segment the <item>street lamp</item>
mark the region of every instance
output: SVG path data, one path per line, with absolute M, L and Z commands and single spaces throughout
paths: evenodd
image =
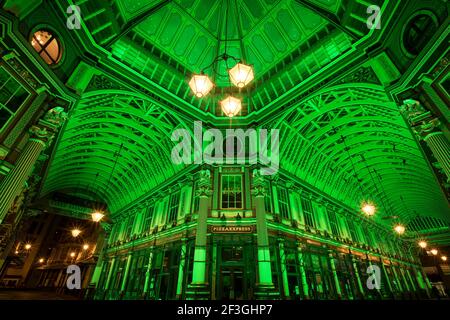
M 434 249 L 432 249 L 429 251 L 433 254 L 432 255 L 436 256 L 438 254 L 438 250 L 433 248 Z

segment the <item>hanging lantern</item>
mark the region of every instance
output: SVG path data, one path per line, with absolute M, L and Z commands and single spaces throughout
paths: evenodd
M 99 222 L 104 216 L 104 214 L 100 212 L 95 212 L 91 214 L 92 220 L 95 222 Z
M 403 225 L 399 224 L 395 226 L 394 229 L 399 235 L 400 235 L 404 234 L 405 230 L 405 227 Z
M 76 228 L 72 230 L 71 229 L 71 233 L 74 238 L 78 237 L 81 233 L 81 230 L 80 230 Z
M 235 66 L 228 71 L 230 78 L 231 82 L 236 86 L 240 88 L 244 87 L 254 79 L 254 74 L 253 69 L 251 66 L 240 63 L 237 63 Z
M 361 206 L 361 210 L 365 215 L 369 216 L 373 216 L 376 212 L 376 208 L 374 204 L 372 202 L 368 201 L 364 201 Z
M 423 240 L 422 240 L 418 242 L 418 244 L 420 248 L 425 249 L 427 246 L 427 242 Z
M 189 85 L 192 91 L 196 96 L 196 97 L 201 98 L 205 96 L 210 92 L 213 87 L 213 83 L 212 82 L 207 75 L 201 74 L 196 74 L 198 75 L 193 75 L 189 83 Z
M 221 101 L 220 102 L 221 108 L 224 113 L 230 118 L 237 115 L 240 112 L 241 108 L 241 101 L 238 99 L 231 96 L 228 96 L 228 97 Z

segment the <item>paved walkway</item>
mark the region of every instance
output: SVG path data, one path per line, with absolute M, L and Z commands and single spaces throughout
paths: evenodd
M 0 300 L 79 300 L 79 298 L 77 297 L 67 295 L 59 294 L 53 291 L 43 290 L 27 290 L 5 289 L 0 289 Z

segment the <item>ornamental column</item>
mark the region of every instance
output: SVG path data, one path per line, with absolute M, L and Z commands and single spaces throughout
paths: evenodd
M 257 247 L 257 259 L 258 269 L 257 290 L 255 291 L 255 295 L 262 299 L 267 298 L 271 295 L 270 292 L 274 293 L 274 286 L 272 278 L 271 261 L 270 256 L 268 232 L 264 199 L 266 194 L 264 178 L 256 168 L 253 173 L 253 187 L 252 192 L 255 198 L 256 216 Z
M 113 257 L 111 261 L 109 270 L 107 276 L 106 282 L 104 288 L 104 298 L 107 298 L 107 294 L 110 286 L 111 280 L 113 273 L 115 265 L 117 258 L 118 257 Z
M 303 249 L 304 245 L 305 244 L 299 243 L 297 251 L 299 270 L 301 281 L 303 293 L 305 299 L 309 299 L 309 288 L 306 274 L 305 269 L 305 261 Z
M 404 291 L 400 280 L 397 272 L 396 267 L 392 262 L 392 259 L 390 262 L 392 272 L 393 272 L 394 277 L 396 285 L 396 287 L 399 293 L 402 293 Z
M 450 180 L 450 143 L 438 126 L 441 126 L 439 119 L 421 105 L 418 101 L 412 100 L 406 100 L 402 109 L 403 114 L 404 114 L 418 138 L 426 142 L 427 145 L 440 165 L 442 170 L 446 177 L 448 183 Z
M 432 152 L 434 156 L 441 166 L 447 178 L 447 181 L 450 181 L 450 144 L 444 135 L 443 131 L 436 131 L 426 135 L 423 139 L 427 144 Z
M 151 279 L 151 273 L 152 269 L 153 257 L 154 246 L 149 247 L 149 255 L 146 272 L 145 275 L 145 280 L 144 284 L 143 293 L 144 298 L 148 297 L 153 298 L 154 294 L 153 293 L 153 288 L 154 286 L 153 279 Z
M 289 285 L 287 270 L 286 263 L 286 256 L 284 248 L 284 239 L 279 238 L 281 239 L 278 239 L 279 243 L 279 247 L 280 263 L 282 278 L 283 286 L 283 290 L 285 298 L 289 299 L 290 296 Z
M 37 124 L 32 126 L 29 131 L 30 137 L 15 164 L 13 169 L 5 176 L 0 185 L 0 223 L 1 223 L 11 207 L 15 198 L 22 190 L 25 183 L 32 171 L 34 165 L 44 148 L 50 145 L 56 133 L 66 118 L 66 114 L 62 107 L 56 107 L 47 112 L 43 119 L 40 119 Z
M 380 258 L 381 269 L 386 280 L 385 282 L 387 285 L 388 290 L 390 295 L 393 297 L 394 293 L 391 283 L 391 279 L 390 279 L 385 266 L 383 257 L 381 255 Z
M 335 262 L 335 258 L 332 250 L 329 250 L 328 253 L 329 260 L 332 273 L 335 284 L 337 296 L 339 300 L 340 299 L 342 298 L 342 292 L 340 286 L 340 282 L 337 274 Z
M 363 300 L 365 296 L 365 292 L 363 288 L 362 282 L 360 277 L 359 272 L 357 261 L 353 255 L 354 254 L 350 254 L 350 257 L 352 265 L 356 280 L 357 280 L 358 292 L 359 290 L 360 296 Z
M 176 297 L 181 300 L 183 289 L 184 277 L 186 254 L 186 244 L 187 240 L 188 239 L 184 238 L 180 241 L 182 241 L 180 255 L 180 259 L 178 271 L 177 289 L 176 293 Z
M 96 255 L 98 255 L 98 259 L 92 276 L 90 282 L 89 289 L 95 289 L 93 290 L 100 289 L 97 286 L 101 276 L 103 270 L 104 264 L 104 259 L 106 248 L 110 234 L 111 230 L 111 224 L 101 223 L 99 224 L 104 227 L 99 233 L 99 237 L 96 248 Z M 91 292 L 88 291 L 87 298 L 91 298 Z M 94 295 L 95 297 L 95 292 Z
M 124 275 L 121 286 L 120 292 L 121 296 L 123 294 L 125 294 L 126 287 L 129 273 L 130 266 L 132 258 L 132 254 L 129 254 L 127 258 L 127 260 L 125 268 Z
M 209 295 L 209 288 L 208 288 L 206 263 L 207 257 L 207 224 L 208 212 L 210 201 L 210 197 L 212 193 L 210 171 L 206 169 L 201 171 L 198 181 L 196 191 L 199 198 L 199 208 L 197 220 L 196 236 L 194 254 L 194 262 L 193 267 L 192 282 L 189 286 L 188 295 L 190 299 L 208 299 Z

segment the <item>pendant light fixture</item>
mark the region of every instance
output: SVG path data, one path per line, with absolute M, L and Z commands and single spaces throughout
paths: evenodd
M 202 73 L 200 74 L 194 74 L 191 79 L 189 83 L 190 88 L 197 98 L 202 98 L 206 96 L 212 89 L 214 86 L 213 82 L 210 80 L 208 76 Z
M 229 70 L 228 71 L 230 79 L 230 80 L 235 86 L 239 88 L 243 88 L 248 84 L 254 79 L 254 74 L 253 69 L 252 67 L 239 62 L 234 67 Z
M 240 89 L 242 89 L 248 85 L 254 78 L 254 74 L 253 67 L 244 63 L 242 59 L 232 56 L 227 53 L 228 32 L 228 20 L 229 0 L 223 0 L 226 6 L 225 15 L 225 42 L 224 53 L 219 55 L 213 60 L 211 64 L 201 70 L 200 74 L 193 74 L 189 82 L 189 85 L 194 95 L 198 98 L 202 98 L 208 95 L 214 87 L 214 83 L 204 72 L 209 69 L 214 73 L 214 78 L 221 77 L 225 77 L 219 73 L 215 66 L 221 61 L 224 61 L 227 71 L 227 76 L 230 87 L 234 86 Z M 224 114 L 231 118 L 239 114 L 242 108 L 242 102 L 238 97 L 234 96 L 230 89 L 226 97 L 218 102 Z M 229 60 L 234 60 L 234 66 L 229 67 Z M 219 35 L 218 46 L 220 49 L 220 37 Z
M 240 112 L 241 108 L 241 100 L 231 96 L 229 96 L 223 100 L 220 101 L 220 105 L 224 114 L 231 118 L 235 116 Z

